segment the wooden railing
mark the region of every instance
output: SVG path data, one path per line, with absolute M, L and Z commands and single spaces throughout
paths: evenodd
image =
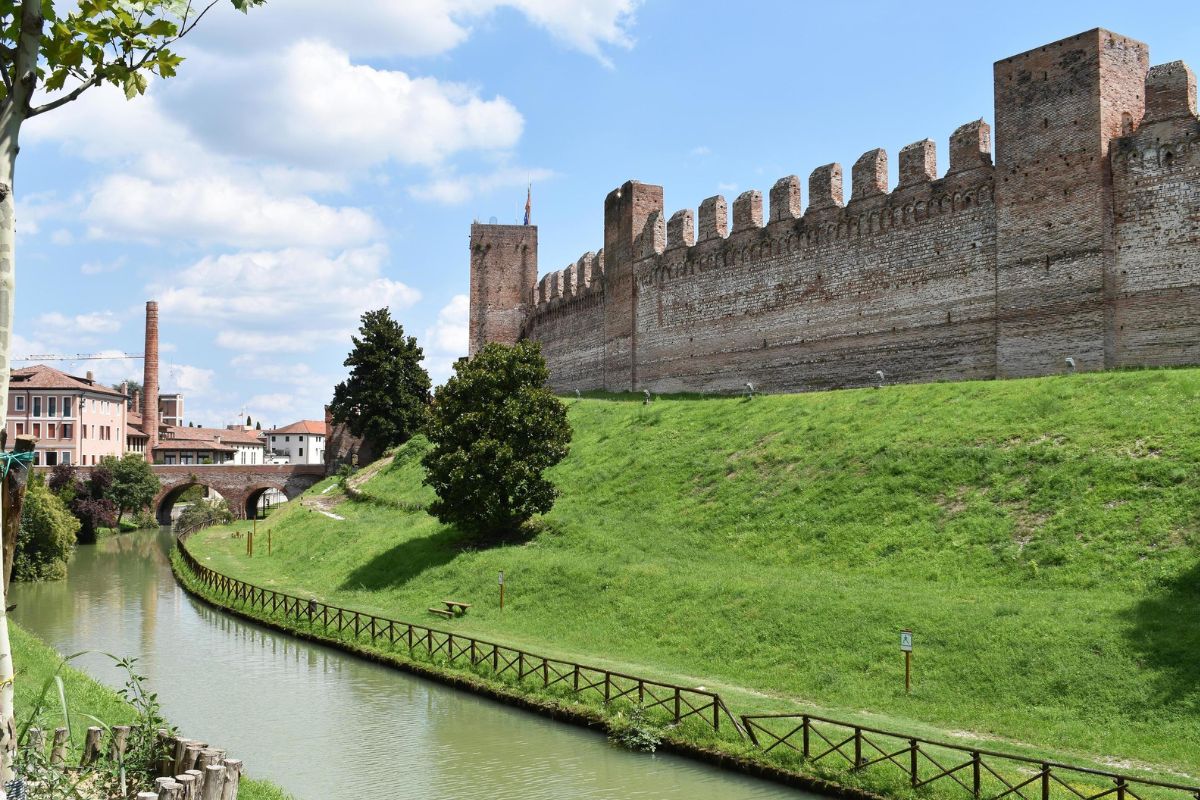
M 719 733 L 723 717 L 740 737 L 740 725 L 717 693 L 639 677 L 620 672 L 540 655 L 518 648 L 452 632 L 378 616 L 256 586 L 222 574 L 197 562 L 180 539 L 176 544 L 183 563 L 204 586 L 231 602 L 312 625 L 337 635 L 351 634 L 354 638 L 406 648 L 411 654 L 479 668 L 497 676 L 513 676 L 518 683 L 533 682 L 545 689 L 556 688 L 581 697 L 602 700 L 606 705 L 622 701 L 662 712 L 676 724 L 695 718 Z
M 833 762 L 856 772 L 876 766 L 891 772 L 901 771 L 914 790 L 940 782 L 954 792 L 961 791 L 974 800 L 1099 800 L 1110 796 L 1118 800 L 1146 800 L 1150 797 L 1176 797 L 1182 800 L 1200 800 L 1200 786 L 1174 783 L 920 738 L 812 715 L 767 714 L 741 716 L 745 731 L 753 744 L 765 752 L 792 752 L 810 764 Z

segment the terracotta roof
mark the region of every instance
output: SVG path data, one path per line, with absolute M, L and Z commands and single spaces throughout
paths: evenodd
M 168 426 L 163 435 L 161 441 L 166 442 L 178 439 L 191 439 L 213 441 L 219 441 L 226 444 L 253 445 L 263 445 L 258 431 L 233 430 L 222 428 L 207 428 Z
M 60 389 L 82 391 L 122 398 L 127 396 L 96 381 L 68 374 L 44 365 L 40 364 L 13 370 L 10 375 L 10 391 L 17 389 Z
M 302 420 L 280 428 L 273 429 L 263 432 L 271 434 L 299 434 L 326 435 L 326 429 L 324 421 L 308 420 Z
M 198 451 L 207 450 L 234 453 L 236 448 L 210 439 L 186 439 L 179 438 L 162 440 L 153 448 L 155 452 L 162 451 Z

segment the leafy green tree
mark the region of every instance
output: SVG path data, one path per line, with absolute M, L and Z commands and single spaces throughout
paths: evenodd
M 118 526 L 126 512 L 136 512 L 148 506 L 161 488 L 161 482 L 143 457 L 132 453 L 128 453 L 119 459 L 113 456 L 105 456 L 102 460 L 102 465 L 108 468 L 112 476 L 112 482 L 106 493 L 106 497 L 116 505 L 117 511 L 116 521 Z
M 69 511 L 61 499 L 52 492 L 37 475 L 30 479 L 24 499 L 13 568 L 13 580 L 23 581 L 59 580 L 66 577 L 68 560 L 75 546 L 80 523 Z
M 334 421 L 347 424 L 353 434 L 367 439 L 382 449 L 407 441 L 422 426 L 430 399 L 430 377 L 421 364 L 424 353 L 414 337 L 406 337 L 401 325 L 392 318 L 387 307 L 362 314 L 359 336 L 352 337 L 353 348 L 344 362 L 351 370 L 349 377 L 335 387 L 330 410 Z
M 517 532 L 533 515 L 549 512 L 558 492 L 543 473 L 567 456 L 572 433 L 564 406 L 545 385 L 549 374 L 537 342 L 521 342 L 513 346 L 489 343 L 471 359 L 459 359 L 454 374 L 435 396 L 426 433 L 433 447 L 421 458 L 426 470 L 425 483 L 433 488 L 437 496 L 428 511 L 442 521 L 479 535 L 496 538 Z
M 94 87 L 107 83 L 121 88 L 128 99 L 144 93 L 153 74 L 164 79 L 174 76 L 183 59 L 173 49 L 178 41 L 192 31 L 219 0 L 4 0 L 0 5 L 0 252 L 5 256 L 0 261 L 0 359 L 6 364 L 11 356 L 12 322 L 15 316 L 15 192 L 14 177 L 23 123 L 69 104 Z M 12 779 L 16 749 L 13 701 L 13 667 L 6 615 L 0 614 L 0 800 L 6 800 L 4 785 Z M 0 429 L 4 428 L 8 397 L 8 380 L 0 381 Z M 234 7 L 244 12 L 266 0 L 229 0 Z M 0 596 L 0 607 L 4 607 L 7 598 Z

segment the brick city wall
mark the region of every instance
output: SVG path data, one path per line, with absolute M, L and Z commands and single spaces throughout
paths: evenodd
M 1180 62 L 1150 69 L 1147 46 L 1098 28 L 995 63 L 996 163 L 991 162 L 991 129 L 981 120 L 962 126 L 949 137 L 949 169 L 938 179 L 936 146 L 930 139 L 916 142 L 898 152 L 898 186 L 888 191 L 887 152 L 873 149 L 855 161 L 845 188 L 842 166 L 830 163 L 811 172 L 804 193 L 796 175 L 783 178 L 767 194 L 746 191 L 733 202 L 731 228 L 727 201 L 719 196 L 665 218 L 660 187 L 629 181 L 605 200 L 604 249 L 535 282 L 518 274 L 529 265 L 478 257 L 485 240 L 472 228 L 472 332 L 490 323 L 476 319 L 476 285 L 522 285 L 495 318 L 506 342 L 525 337 L 541 341 L 555 389 L 738 392 L 747 381 L 772 392 L 867 385 L 879 379 L 907 382 L 1049 374 L 1066 370 L 1069 356 L 1079 369 L 1200 362 L 1200 135 L 1193 74 Z M 518 332 L 510 330 L 514 313 L 524 320 Z M 500 243 L 513 233 L 486 231 Z M 519 232 L 525 226 L 487 226 Z

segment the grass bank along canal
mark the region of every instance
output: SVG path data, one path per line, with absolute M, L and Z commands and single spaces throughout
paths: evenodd
M 169 532 L 129 534 L 78 548 L 67 582 L 14 586 L 15 620 L 63 653 L 87 649 L 139 657 L 141 669 L 162 700 L 164 715 L 190 736 L 217 741 L 243 759 L 251 775 L 273 780 L 301 800 L 374 796 L 393 798 L 519 797 L 523 800 L 542 798 L 685 798 L 689 800 L 804 797 L 803 793 L 670 755 L 631 754 L 609 744 L 602 735 L 555 722 L 310 643 L 300 641 L 217 611 L 185 594 L 172 577 L 167 553 L 174 542 Z M 107 657 L 98 654 L 81 657 L 75 664 L 116 688 L 124 680 Z

